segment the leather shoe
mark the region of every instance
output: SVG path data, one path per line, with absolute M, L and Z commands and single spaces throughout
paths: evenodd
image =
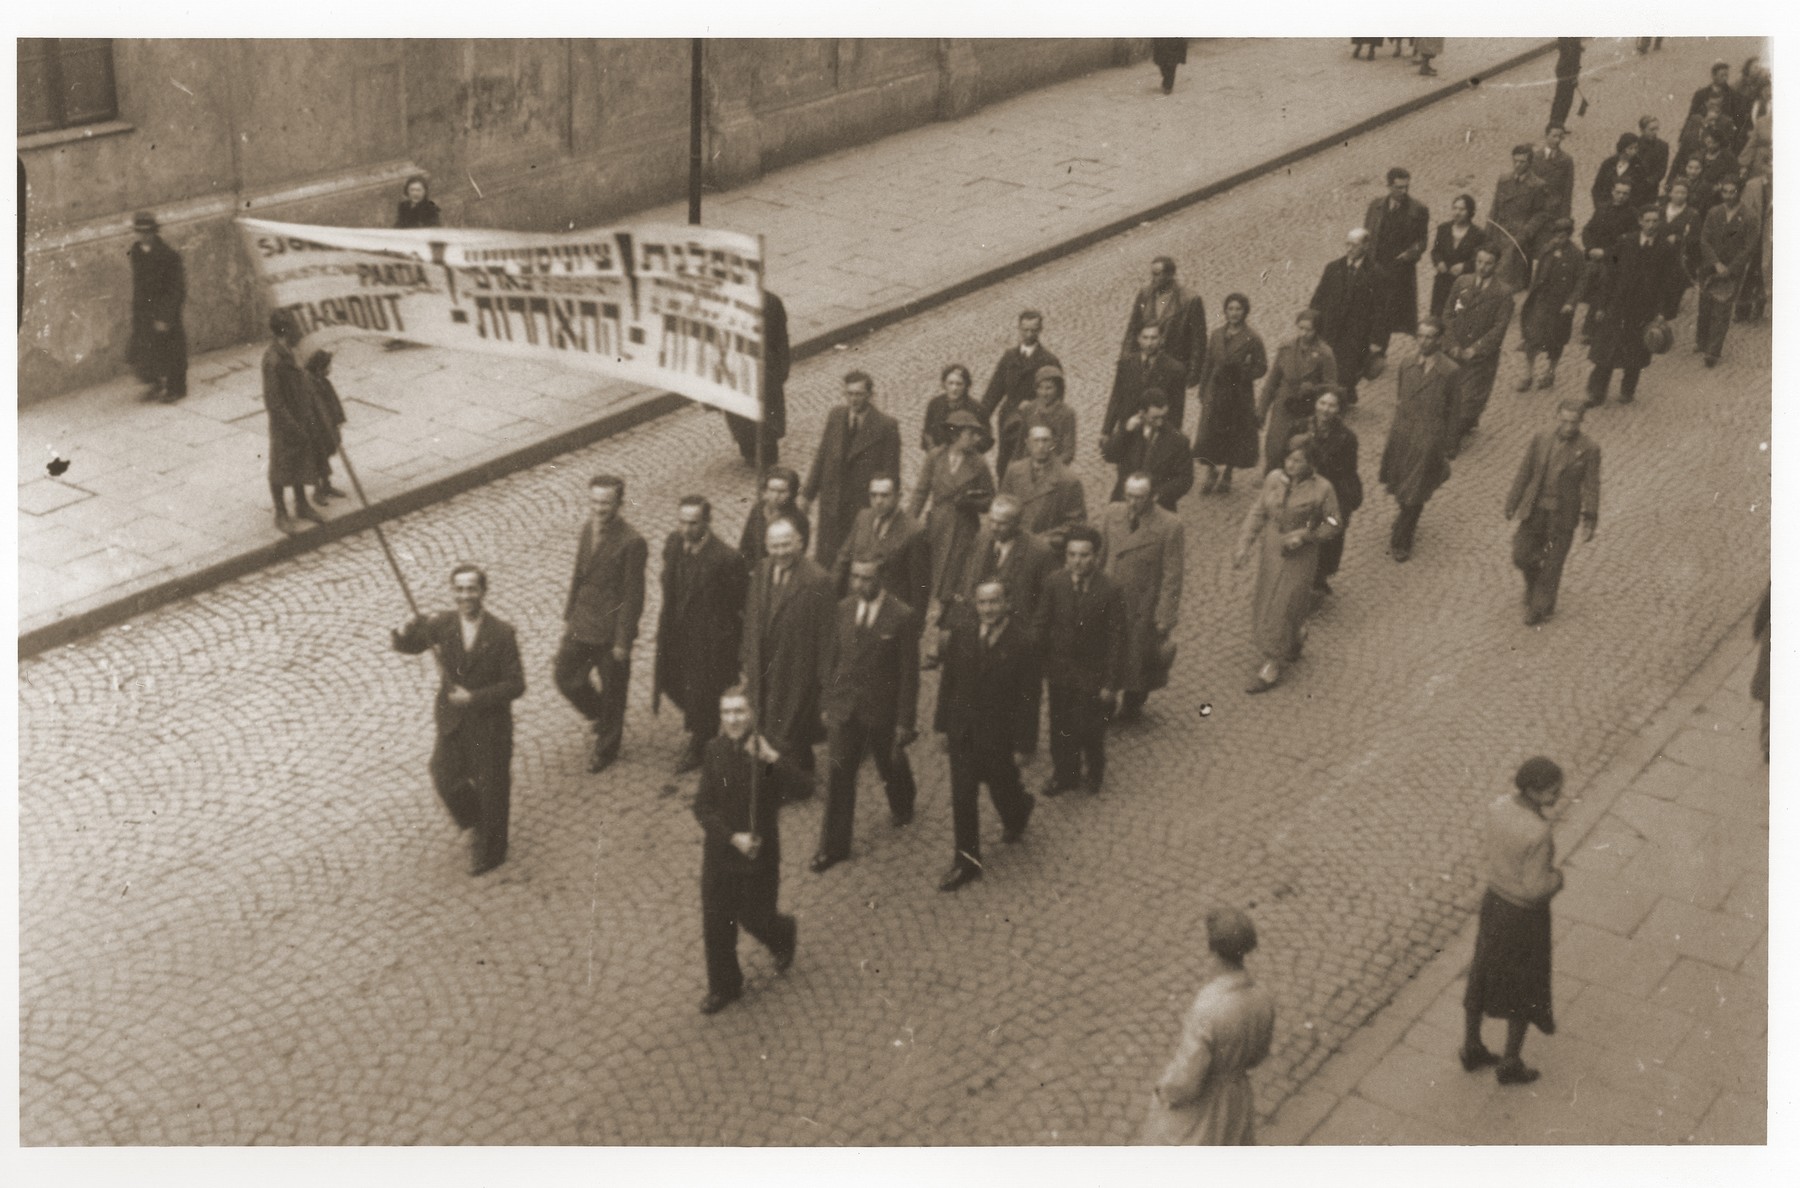
M 297 507 L 294 514 L 296 518 L 307 520 L 314 523 L 323 524 L 327 522 L 312 505 L 308 505 L 301 507 Z
M 774 954 L 775 969 L 778 973 L 785 972 L 793 963 L 797 950 L 797 921 L 792 927 L 789 943 L 785 948 Z
M 741 997 L 741 991 L 731 993 L 711 992 L 701 1002 L 699 1008 L 700 1012 L 705 1015 L 714 1015 Z
M 815 854 L 810 861 L 809 868 L 814 874 L 822 874 L 840 861 L 844 860 L 842 856 L 835 856 L 822 851 Z
M 896 827 L 903 827 L 911 824 L 914 818 L 913 810 L 909 809 L 904 811 L 890 811 L 890 823 Z
M 1277 682 L 1265 679 L 1259 673 L 1251 684 L 1246 687 L 1246 692 L 1253 695 L 1265 692 L 1275 687 Z
M 1392 549 L 1392 556 L 1396 563 L 1405 563 L 1410 559 L 1411 553 L 1411 547 L 1400 547 Z
M 982 877 L 982 871 L 979 867 L 959 863 L 945 873 L 937 888 L 943 892 L 952 892 Z
M 1100 794 L 1103 785 L 1103 781 L 1102 777 L 1096 776 L 1089 776 L 1084 780 L 1083 785 L 1086 792 L 1091 796 L 1096 796 Z
M 1532 627 L 1537 625 L 1542 622 L 1543 617 L 1538 611 L 1527 609 L 1522 616 L 1522 624 L 1528 627 Z
M 587 765 L 587 771 L 592 774 L 598 774 L 610 766 L 617 758 L 616 753 L 607 753 L 597 746 L 591 751 Z
M 1461 1065 L 1466 1072 L 1473 1072 L 1480 1068 L 1497 1065 L 1500 1061 L 1499 1057 L 1483 1045 L 1472 1048 L 1466 1047 L 1460 1048 L 1458 1054 Z
M 1006 844 L 1015 844 L 1022 838 L 1036 805 L 1036 798 L 1026 793 L 1026 804 L 1024 813 L 1016 826 L 1009 826 L 1004 829 L 1002 835 L 1002 842 Z
M 1065 785 L 1053 775 L 1046 780 L 1041 789 L 1040 794 L 1045 797 L 1057 797 L 1065 790 Z
M 1500 1062 L 1496 1070 L 1496 1080 L 1501 1084 L 1528 1084 L 1537 1080 L 1540 1075 L 1538 1070 L 1529 1067 L 1517 1058 Z

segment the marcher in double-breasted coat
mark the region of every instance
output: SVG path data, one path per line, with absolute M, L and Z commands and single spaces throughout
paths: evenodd
M 662 600 L 658 623 L 653 690 L 653 708 L 664 694 L 683 712 L 685 729 L 692 735 L 692 760 L 697 763 L 701 746 L 718 732 L 719 697 L 737 681 L 748 573 L 743 557 L 709 531 L 697 550 L 691 553 L 681 531 L 670 532 L 663 549 L 661 575 Z
M 758 563 L 751 577 L 744 618 L 740 665 L 746 684 L 750 687 L 760 729 L 772 746 L 803 772 L 814 771 L 812 746 L 823 738 L 820 710 L 821 688 L 830 675 L 836 600 L 829 575 L 807 557 L 798 558 L 778 590 L 771 585 L 776 560 L 770 556 Z
M 1383 289 L 1374 264 L 1366 256 L 1354 262 L 1346 255 L 1327 263 L 1308 305 L 1319 313 L 1317 332 L 1330 348 L 1337 366 L 1337 383 L 1345 389 L 1346 404 L 1355 404 L 1357 384 L 1362 381 L 1371 350 L 1385 347 L 1386 329 L 1380 315 Z
M 816 555 L 824 565 L 834 562 L 841 543 L 852 527 L 856 512 L 867 505 L 869 480 L 881 474 L 899 476 L 901 461 L 901 442 L 897 420 L 871 406 L 864 409 L 855 434 L 851 435 L 847 406 L 840 404 L 829 411 L 819 448 L 815 454 L 800 495 L 807 501 L 816 500 L 815 519 Z
M 1140 694 L 1165 686 L 1168 673 L 1158 660 L 1163 642 L 1179 622 L 1183 580 L 1185 528 L 1178 516 L 1152 504 L 1141 512 L 1136 529 L 1131 528 L 1132 510 L 1126 502 L 1108 503 L 1100 518 L 1102 571 L 1119 587 L 1125 600 L 1127 634 L 1125 655 L 1121 667 L 1120 690 Z
M 1371 201 L 1365 212 L 1364 227 L 1370 232 L 1371 258 L 1380 270 L 1389 301 L 1385 311 L 1384 329 L 1389 333 L 1412 334 L 1418 322 L 1417 265 L 1426 252 L 1431 234 L 1428 207 L 1409 195 L 1396 201 L 1386 194 Z

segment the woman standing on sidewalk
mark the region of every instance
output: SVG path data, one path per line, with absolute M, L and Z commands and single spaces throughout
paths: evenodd
M 1484 837 L 1484 860 L 1487 888 L 1481 906 L 1477 938 L 1464 998 L 1465 1040 L 1458 1056 L 1466 1072 L 1497 1064 L 1496 1079 L 1502 1084 L 1526 1084 L 1538 1079 L 1538 1071 L 1523 1064 L 1521 1053 L 1528 1026 L 1534 1024 L 1546 1035 L 1555 1034 L 1551 997 L 1551 919 L 1548 902 L 1563 888 L 1563 874 L 1554 865 L 1554 842 L 1546 811 L 1559 800 L 1564 774 L 1554 761 L 1538 755 L 1522 763 L 1515 776 L 1516 794 L 1497 798 L 1488 808 Z M 1482 1042 L 1481 1027 L 1484 1016 L 1508 1021 L 1504 1057 L 1496 1057 Z
M 1244 957 L 1257 947 L 1255 927 L 1247 915 L 1234 907 L 1210 911 L 1206 918 L 1209 951 L 1208 978 L 1186 1016 L 1177 1050 L 1154 1089 L 1150 1109 L 1137 1137 L 1138 1144 L 1249 1145 L 1254 1142 L 1255 1103 L 1247 1072 L 1265 1059 L 1270 1051 L 1275 1011 L 1271 994 L 1256 985 L 1243 967 Z

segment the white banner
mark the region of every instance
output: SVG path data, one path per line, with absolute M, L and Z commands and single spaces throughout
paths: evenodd
M 337 337 L 372 334 L 466 351 L 557 363 L 608 377 L 671 391 L 748 418 L 759 419 L 762 360 L 762 263 L 759 237 L 715 229 L 655 224 L 554 233 L 429 228 L 402 230 L 324 227 L 242 219 L 238 220 L 269 305 L 294 313 L 304 338 L 299 357 Z

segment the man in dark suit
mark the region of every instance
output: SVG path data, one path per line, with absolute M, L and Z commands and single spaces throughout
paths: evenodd
M 1018 500 L 1004 495 L 995 497 L 987 513 L 987 522 L 978 533 L 971 551 L 961 606 L 972 607 L 976 588 L 989 581 L 1001 581 L 1008 591 L 1011 613 L 1024 630 L 1033 625 L 1042 589 L 1057 561 L 1046 545 L 1022 530 L 1023 512 Z M 1013 739 L 1014 750 L 1023 756 L 1036 753 L 1041 701 L 1041 682 L 1035 674 L 1030 681 L 1030 695 L 1019 704 Z
M 128 253 L 132 276 L 132 328 L 127 355 L 139 378 L 149 386 L 142 398 L 171 403 L 187 395 L 186 379 L 188 362 L 183 315 L 186 294 L 184 265 L 181 256 L 164 242 L 158 234 L 159 225 L 154 215 L 146 211 L 133 215 L 135 241 Z
M 1168 399 L 1164 393 L 1153 389 L 1146 394 L 1145 404 L 1102 442 L 1102 457 L 1115 465 L 1116 479 L 1110 499 L 1115 502 L 1123 499 L 1126 480 L 1130 475 L 1141 472 L 1151 475 L 1155 501 L 1168 511 L 1175 511 L 1179 502 L 1192 488 L 1195 476 L 1191 442 L 1183 433 L 1169 425 Z
M 1578 523 L 1583 525 L 1583 542 L 1594 539 L 1599 506 L 1601 451 L 1597 444 L 1580 432 L 1585 406 L 1571 400 L 1558 406 L 1556 429 L 1534 436 L 1521 462 L 1505 504 L 1506 519 L 1522 516 L 1513 543 L 1513 562 L 1525 577 L 1523 623 L 1533 627 L 1553 614 L 1562 570 Z
M 1475 430 L 1488 402 L 1499 368 L 1501 345 L 1514 312 L 1512 290 L 1495 277 L 1498 251 L 1486 244 L 1476 252 L 1474 272 L 1456 279 L 1445 306 L 1445 352 L 1458 366 L 1459 442 Z
M 722 733 L 705 745 L 702 775 L 692 811 L 704 831 L 701 885 L 703 936 L 709 991 L 698 1007 L 703 1014 L 713 1015 L 741 997 L 743 978 L 736 951 L 739 926 L 770 949 L 778 973 L 790 967 L 797 949 L 797 922 L 778 910 L 780 867 L 779 809 L 788 786 L 806 781 L 755 728 L 755 716 L 748 694 L 741 688 L 727 691 L 718 702 Z
M 790 369 L 790 348 L 785 307 L 780 298 L 766 289 L 763 294 L 762 396 L 764 416 L 761 425 L 763 444 L 762 464 L 766 467 L 779 463 L 779 441 L 785 434 L 785 385 Z M 731 413 L 725 413 L 728 427 L 745 462 L 754 465 L 756 461 L 757 423 Z
M 1674 250 L 1660 233 L 1661 209 L 1647 205 L 1638 212 L 1638 230 L 1607 249 L 1589 293 L 1590 304 L 1598 308 L 1589 356 L 1594 365 L 1587 384 L 1587 403 L 1590 408 L 1604 403 L 1614 370 L 1622 370 L 1620 403 L 1632 403 L 1642 369 L 1650 364 L 1652 356 L 1644 341 L 1645 328 L 1660 318 L 1675 261 Z
M 1572 157 L 1560 148 L 1567 131 L 1562 125 L 1553 123 L 1546 126 L 1543 146 L 1533 153 L 1531 171 L 1544 182 L 1548 192 L 1551 217 L 1568 217 L 1571 213 L 1575 173 Z
M 1121 592 L 1099 569 L 1100 533 L 1084 524 L 1069 531 L 1064 567 L 1051 574 L 1040 597 L 1034 633 L 1042 651 L 1044 676 L 1049 688 L 1050 749 L 1053 771 L 1043 788 L 1043 795 L 1053 796 L 1079 785 L 1098 795 L 1105 773 L 1105 724 L 1120 681 L 1126 646 L 1125 609 Z
M 565 632 L 553 665 L 556 687 L 592 726 L 595 735 L 588 765 L 589 772 L 600 773 L 617 758 L 621 744 L 632 647 L 637 636 L 644 600 L 647 547 L 643 538 L 621 517 L 626 483 L 616 475 L 598 475 L 589 482 L 590 516 L 582 531 L 564 616 Z
M 677 530 L 670 533 L 663 548 L 661 578 L 662 598 L 658 625 L 653 697 L 653 711 L 665 693 L 684 713 L 684 726 L 691 736 L 674 771 L 677 776 L 699 768 L 705 743 L 717 734 L 719 696 L 736 682 L 748 575 L 743 557 L 711 532 L 711 504 L 703 495 L 688 495 L 679 502 Z
M 1036 374 L 1042 367 L 1060 367 L 1059 359 L 1039 341 L 1043 323 L 1043 315 L 1033 308 L 1020 312 L 1018 319 L 1019 344 L 1007 350 L 996 364 L 981 400 L 981 415 L 999 433 L 995 473 L 1003 475 L 1010 461 L 1020 454 L 1022 430 L 1019 408 L 1034 397 Z
M 868 485 L 869 506 L 858 512 L 851 532 L 839 550 L 833 570 L 834 593 L 841 599 L 849 594 L 851 586 L 850 566 L 856 557 L 871 557 L 880 563 L 882 587 L 922 615 L 932 593 L 930 542 L 919 522 L 901 507 L 897 479 L 891 474 L 873 476 Z
M 857 511 L 867 505 L 868 483 L 877 474 L 900 474 L 901 444 L 897 421 L 872 406 L 873 380 L 863 371 L 851 371 L 843 379 L 844 404 L 829 411 L 823 435 L 800 494 L 800 510 L 814 514 L 816 554 L 822 565 L 832 565 L 855 520 Z
M 837 606 L 832 670 L 822 692 L 829 751 L 828 797 L 818 847 L 809 868 L 819 874 L 849 857 L 853 833 L 857 778 L 865 753 L 871 754 L 886 791 L 892 824 L 900 827 L 912 821 L 917 788 L 905 750 L 917 737 L 916 716 L 918 695 L 920 614 L 883 589 L 880 560 L 866 554 L 850 562 L 851 594 Z
M 1053 559 L 1061 557 L 1063 541 L 1069 528 L 1086 521 L 1085 491 L 1080 480 L 1069 471 L 1059 453 L 1060 441 L 1048 424 L 1037 424 L 1027 429 L 1026 448 L 1028 457 L 1012 463 L 1000 484 L 1000 494 L 1019 501 L 1023 527 L 1048 547 Z
M 1431 232 L 1428 208 L 1409 195 L 1410 172 L 1397 166 L 1387 172 L 1388 193 L 1371 201 L 1365 213 L 1364 228 L 1370 233 L 1370 254 L 1387 299 L 1376 329 L 1382 349 L 1386 349 L 1393 333 L 1414 334 L 1418 319 L 1417 264 L 1428 248 Z
M 1382 313 L 1384 288 L 1374 263 L 1367 257 L 1371 234 L 1361 226 L 1348 232 L 1345 255 L 1326 264 L 1308 307 L 1318 312 L 1317 334 L 1331 349 L 1337 364 L 1338 384 L 1344 388 L 1344 403 L 1354 405 L 1357 401 L 1357 383 L 1364 377 L 1371 354 L 1385 352 L 1386 332 Z
M 819 709 L 822 684 L 830 677 L 835 605 L 830 576 L 803 554 L 803 546 L 792 522 L 777 518 L 766 530 L 767 554 L 752 573 L 745 613 L 740 666 L 764 732 L 797 769 L 809 775 L 814 771 L 813 745 L 822 737 Z M 810 783 L 794 789 L 796 799 L 812 795 Z
M 1035 806 L 1035 798 L 1023 790 L 1010 739 L 1016 708 L 1027 699 L 1038 661 L 1029 629 L 1012 619 L 1005 584 L 991 580 L 975 589 L 975 617 L 956 616 L 945 649 L 934 728 L 947 735 L 951 776 L 955 847 L 955 860 L 938 885 L 941 891 L 954 891 L 981 876 L 979 801 L 980 786 L 985 783 L 1003 826 L 1002 842 L 1016 843 L 1022 836 Z
M 415 618 L 390 636 L 393 649 L 410 655 L 433 649 L 441 678 L 435 702 L 436 740 L 428 769 L 438 794 L 460 829 L 474 830 L 470 858 L 471 874 L 480 875 L 503 863 L 507 851 L 513 730 L 511 702 L 522 696 L 526 688 L 513 626 L 483 610 L 488 578 L 478 566 L 461 564 L 450 575 L 456 611 Z
M 1150 282 L 1135 295 L 1121 344 L 1121 357 L 1128 356 L 1141 346 L 1140 330 L 1153 324 L 1160 330 L 1162 348 L 1182 369 L 1185 387 L 1197 385 L 1207 350 L 1207 329 L 1203 303 L 1198 294 L 1189 292 L 1176 281 L 1176 264 L 1171 257 L 1159 256 L 1152 261 Z
M 1183 364 L 1165 350 L 1160 327 L 1147 325 L 1138 331 L 1137 350 L 1122 357 L 1116 365 L 1114 381 L 1101 427 L 1100 439 L 1102 443 L 1121 424 L 1140 410 L 1149 391 L 1161 391 L 1166 395 L 1175 427 L 1180 427 L 1185 404 L 1185 387 L 1187 380 Z

